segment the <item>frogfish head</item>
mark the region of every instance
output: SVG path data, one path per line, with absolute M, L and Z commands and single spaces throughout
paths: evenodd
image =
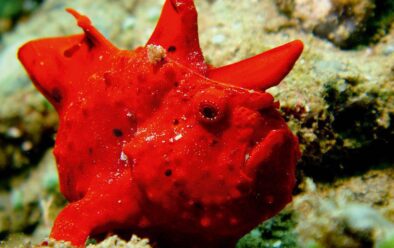
M 197 204 L 207 209 L 228 205 L 234 212 L 227 212 L 229 218 L 246 219 L 236 215 L 244 212 L 237 209 L 243 205 L 248 208 L 249 214 L 253 215 L 253 209 L 260 212 L 263 206 L 267 214 L 275 212 L 289 201 L 294 184 L 295 163 L 299 155 L 297 139 L 290 131 L 277 109 L 278 105 L 271 94 L 263 91 L 248 89 L 212 80 L 191 71 L 164 96 L 158 109 L 148 120 L 139 125 L 133 137 L 124 148 L 124 152 L 133 163 L 134 171 L 138 182 L 150 201 L 175 212 L 188 211 L 190 205 Z

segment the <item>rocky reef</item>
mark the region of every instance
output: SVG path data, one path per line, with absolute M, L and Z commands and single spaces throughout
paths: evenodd
M 310 248 L 331 247 L 368 247 L 381 248 L 394 247 L 394 119 L 394 6 L 391 0 L 254 0 L 236 1 L 214 0 L 195 0 L 198 9 L 201 46 L 209 63 L 218 66 L 240 60 L 294 39 L 301 39 L 305 45 L 305 51 L 294 69 L 281 85 L 269 91 L 281 102 L 281 111 L 301 142 L 303 155 L 298 166 L 298 185 L 294 193 L 295 199 L 282 213 L 258 227 L 239 241 L 238 248 L 255 247 L 306 247 Z M 16 51 L 21 44 L 35 38 L 79 33 L 72 18 L 64 11 L 64 7 L 71 7 L 90 16 L 95 25 L 120 48 L 129 49 L 141 45 L 148 39 L 160 14 L 162 0 L 120 0 L 115 2 L 107 0 L 36 0 L 37 5 L 27 11 L 20 9 L 6 15 L 3 10 L 7 0 L 0 3 L 1 22 L 9 22 L 7 28 L 1 31 L 0 50 L 0 238 L 0 247 L 32 246 L 46 239 L 56 213 L 66 202 L 59 193 L 54 159 L 51 153 L 57 126 L 57 117 L 53 109 L 33 87 L 16 58 Z M 147 247 L 147 241 L 134 238 L 133 246 L 115 237 L 111 237 L 103 243 L 95 245 L 92 239 L 90 247 Z M 45 241 L 53 247 L 66 247 L 51 241 Z

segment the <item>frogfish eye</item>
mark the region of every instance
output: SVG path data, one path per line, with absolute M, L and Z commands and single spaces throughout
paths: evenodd
M 196 105 L 197 118 L 201 123 L 206 124 L 211 124 L 218 123 L 223 120 L 226 114 L 227 109 L 227 105 L 225 97 L 221 93 L 217 92 L 213 92 L 213 90 L 208 90 L 210 91 L 205 91 L 198 95 L 196 101 L 197 107 Z
M 219 117 L 221 117 L 222 110 L 220 110 L 218 106 L 213 103 L 205 102 L 201 102 L 199 109 L 199 113 L 202 120 L 209 121 L 215 121 L 219 119 Z

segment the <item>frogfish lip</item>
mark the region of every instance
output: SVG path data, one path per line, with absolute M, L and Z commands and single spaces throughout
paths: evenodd
M 246 173 L 249 176 L 254 177 L 259 170 L 264 168 L 260 167 L 269 166 L 278 166 L 284 168 L 275 168 L 278 170 L 284 170 L 289 169 L 290 166 L 295 166 L 295 162 L 299 156 L 299 152 L 296 137 L 287 128 L 279 129 L 272 130 L 249 152 L 249 157 L 246 161 L 245 165 Z

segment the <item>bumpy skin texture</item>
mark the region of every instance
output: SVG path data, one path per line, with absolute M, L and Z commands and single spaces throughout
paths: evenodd
M 280 211 L 291 199 L 291 194 L 295 181 L 295 165 L 299 155 L 298 142 L 277 110 L 278 104 L 265 90 L 279 83 L 290 70 L 301 53 L 304 45 L 298 40 L 234 64 L 218 68 L 207 65 L 200 50 L 197 29 L 197 14 L 192 0 L 167 0 L 157 27 L 146 46 L 130 51 L 118 50 L 92 26 L 88 18 L 70 10 L 85 34 L 67 37 L 44 39 L 29 42 L 21 48 L 18 55 L 36 86 L 55 107 L 59 114 L 60 123 L 54 152 L 57 160 L 61 191 L 70 202 L 56 219 L 51 235 L 54 239 L 70 241 L 77 246 L 83 246 L 88 236 L 114 231 L 132 232 L 147 236 L 158 242 L 161 247 L 231 247 L 244 234 L 259 223 Z

